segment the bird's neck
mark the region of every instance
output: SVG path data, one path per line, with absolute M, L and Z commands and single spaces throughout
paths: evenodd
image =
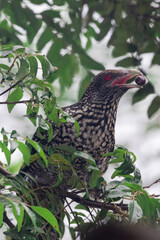
M 105 123 L 106 124 L 112 125 L 112 128 L 115 123 L 116 118 L 118 103 L 122 96 L 126 91 L 125 89 L 121 90 L 121 92 L 118 88 L 113 91 L 112 90 L 112 89 L 106 93 L 107 92 L 101 92 L 101 94 L 97 94 L 96 91 L 90 91 L 85 93 L 80 101 L 82 109 L 84 113 L 84 115 L 86 111 L 86 115 L 93 115 L 91 116 L 95 119 L 97 119 L 97 123 L 99 123 L 103 120 Z M 109 124 L 109 122 L 111 123 L 112 121 L 112 124 Z

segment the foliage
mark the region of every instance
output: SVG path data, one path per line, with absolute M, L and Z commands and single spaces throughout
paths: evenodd
M 132 66 L 140 67 L 144 53 L 153 52 L 153 57 L 151 65 L 159 64 L 159 3 L 155 1 L 140 1 L 136 0 L 116 1 L 91 1 L 55 0 L 53 4 L 50 0 L 10 1 L 0 0 L 0 39 L 1 43 L 0 56 L 2 63 L 0 63 L 0 86 L 2 90 L 0 96 L 7 94 L 6 101 L 0 104 L 7 104 L 8 112 L 11 113 L 16 104 L 26 104 L 26 116 L 37 128 L 38 136 L 43 139 L 43 130 L 48 132 L 48 143 L 52 140 L 54 133 L 52 127 L 52 122 L 58 127 L 60 122 L 74 122 L 78 137 L 79 127 L 78 123 L 60 108 L 57 104 L 52 83 L 58 78 L 62 92 L 72 85 L 74 75 L 83 70 L 80 86 L 79 97 L 83 94 L 93 75 L 92 70 L 103 70 L 104 66 L 89 56 L 88 50 L 92 47 L 93 40 L 100 41 L 108 34 L 112 35 L 107 44 L 113 47 L 112 55 L 117 59 L 117 66 L 128 67 Z M 87 230 L 100 225 L 106 217 L 109 223 L 127 223 L 154 224 L 159 226 L 160 205 L 159 196 L 150 195 L 142 185 L 140 170 L 135 167 L 136 156 L 121 146 L 112 153 L 105 153 L 113 158 L 109 164 L 116 166 L 112 179 L 109 183 L 105 182 L 92 157 L 74 149 L 61 146 L 60 153 L 56 153 L 51 148 L 49 156 L 45 155 L 44 146 L 24 136 L 20 136 L 15 130 L 9 133 L 2 127 L 0 132 L 3 138 L 0 142 L 0 148 L 5 155 L 7 164 L 0 164 L 0 226 L 7 225 L 6 235 L 14 239 L 50 239 L 52 232 L 57 237 L 62 237 L 64 233 L 64 217 L 67 218 L 72 239 L 76 239 L 79 234 L 84 238 Z M 55 169 L 58 165 L 58 178 L 55 186 L 37 186 L 36 179 L 24 173 L 13 175 L 8 171 L 11 167 L 11 157 L 17 148 L 23 154 L 23 162 L 22 168 L 37 160 L 44 167 L 51 164 Z M 160 109 L 160 98 L 151 82 L 148 82 L 143 89 L 138 90 L 133 97 L 133 104 L 144 99 L 150 94 L 155 95 L 148 109 L 148 117 L 152 116 Z M 90 181 L 90 189 L 86 188 L 83 183 L 78 186 L 78 177 L 71 164 L 76 155 L 87 160 L 87 167 L 91 174 Z M 74 177 L 70 179 L 71 192 L 61 191 L 60 187 L 63 180 L 63 172 L 66 168 L 73 172 Z M 94 201 L 89 194 L 97 188 L 100 192 L 100 198 Z M 43 11 L 34 12 L 37 7 L 45 3 Z M 41 52 L 48 47 L 47 59 Z M 31 148 L 35 149 L 36 153 L 31 156 Z M 30 47 L 36 45 L 37 51 L 33 51 Z M 16 166 L 16 174 L 21 166 Z M 31 179 L 36 185 L 31 185 Z M 72 205 L 73 200 L 77 205 Z
M 96 55 L 94 59 L 89 56 L 87 50 L 92 47 L 92 39 L 99 41 L 103 40 L 107 34 L 112 34 L 107 44 L 113 47 L 112 54 L 117 60 L 116 66 L 127 67 L 141 67 L 144 53 L 153 53 L 153 57 L 151 65 L 160 64 L 159 55 L 160 50 L 159 37 L 159 8 L 160 3 L 157 1 L 145 0 L 141 1 L 135 0 L 131 1 L 127 0 L 112 1 L 108 0 L 98 1 L 75 1 L 71 0 L 53 1 L 46 0 L 44 1 L 39 0 L 21 1 L 18 0 L 10 1 L 1 0 L 0 7 L 1 11 L 0 34 L 1 44 L 5 45 L 10 44 L 28 46 L 35 44 L 38 50 L 41 51 L 47 46 L 48 50 L 47 57 L 51 64 L 56 66 L 61 70 L 55 75 L 51 75 L 48 82 L 52 82 L 58 77 L 62 92 L 65 87 L 70 87 L 73 82 L 73 78 L 79 71 L 83 70 L 79 91 L 79 96 L 81 96 L 90 81 L 92 74 L 91 70 L 103 70 L 104 66 L 100 63 L 96 61 Z M 140 100 L 142 95 L 147 97 L 149 93 L 155 93 L 154 100 L 150 106 L 153 110 L 148 109 L 148 116 L 151 117 L 159 108 L 160 104 L 159 99 L 151 83 L 147 88 L 136 93 L 134 103 Z M 34 76 L 36 73 L 36 60 L 32 57 L 27 59 L 32 62 L 31 66 L 35 69 Z M 35 15 L 35 9 L 43 9 L 37 10 Z M 2 68 L 6 66 L 1 64 Z

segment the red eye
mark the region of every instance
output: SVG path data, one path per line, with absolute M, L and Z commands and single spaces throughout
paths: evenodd
M 112 79 L 112 78 L 111 74 L 107 74 L 106 76 L 105 74 L 105 78 L 107 81 Z

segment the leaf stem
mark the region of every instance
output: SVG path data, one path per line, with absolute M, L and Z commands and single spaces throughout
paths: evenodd
M 14 59 L 12 64 L 11 64 L 10 68 L 7 73 L 9 73 L 13 67 L 17 58 L 18 58 L 18 54 Z

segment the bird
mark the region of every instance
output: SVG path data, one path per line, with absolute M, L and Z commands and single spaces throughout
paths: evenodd
M 33 140 L 44 146 L 45 153 L 49 155 L 48 150 L 49 146 L 55 146 L 66 145 L 72 147 L 78 151 L 82 151 L 92 156 L 94 159 L 99 170 L 100 170 L 103 175 L 107 169 L 107 164 L 110 159 L 110 156 L 103 157 L 104 153 L 113 152 L 115 145 L 115 127 L 118 103 L 123 95 L 130 89 L 143 87 L 146 82 L 145 76 L 139 70 L 133 69 L 108 69 L 100 72 L 94 77 L 81 99 L 77 103 L 61 108 L 63 110 L 77 121 L 79 125 L 79 134 L 77 137 L 76 129 L 73 122 L 59 123 L 59 127 L 52 123 L 54 134 L 53 138 L 48 144 L 46 132 L 41 140 L 35 132 Z M 50 165 L 46 168 L 42 168 L 35 160 L 27 169 L 28 173 L 35 177 L 36 180 L 39 185 L 55 185 L 58 178 L 57 173 L 58 170 Z M 86 169 L 86 160 L 78 157 L 73 160 L 72 165 L 77 174 L 79 180 L 87 184 L 88 184 L 90 175 Z M 66 185 L 72 174 L 69 170 L 63 173 L 63 179 Z M 130 83 L 132 79 L 135 79 L 134 83 Z

